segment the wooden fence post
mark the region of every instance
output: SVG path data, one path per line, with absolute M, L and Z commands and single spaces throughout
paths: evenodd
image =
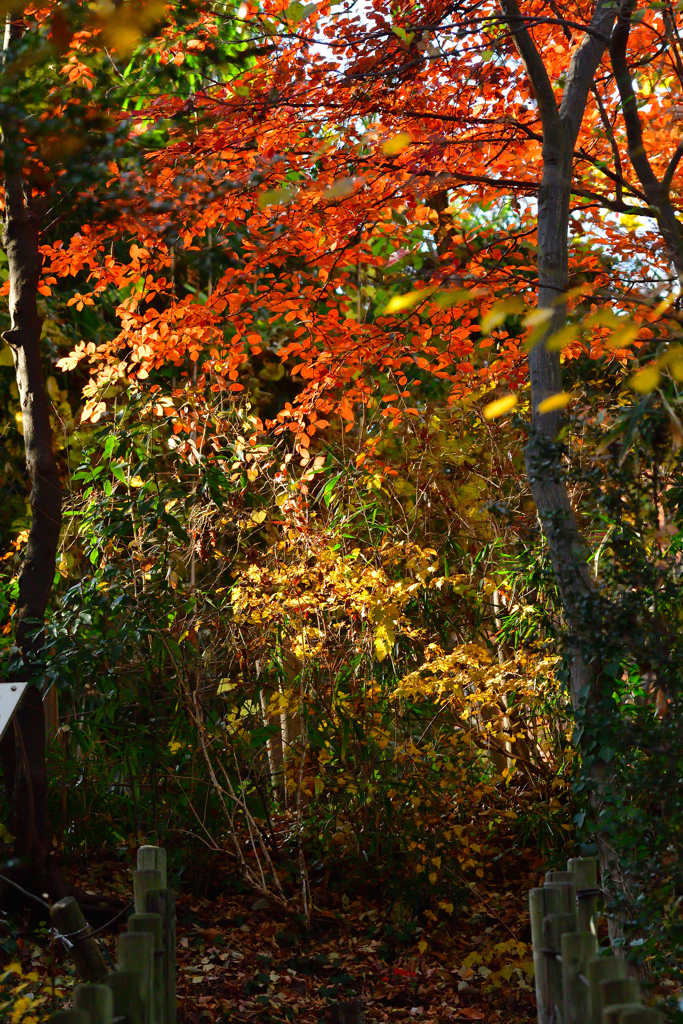
M 563 969 L 560 959 L 562 936 L 568 932 L 576 932 L 576 914 L 566 913 L 547 915 L 543 923 L 543 950 L 547 983 L 547 989 L 550 1014 L 550 1020 L 555 1024 L 563 1021 Z
M 596 932 L 595 917 L 597 910 L 597 903 L 599 892 L 597 881 L 597 861 L 593 858 L 576 858 L 568 860 L 568 867 L 575 877 L 575 885 L 578 903 L 578 930 Z
M 163 848 L 155 846 L 141 846 L 137 852 L 137 870 L 147 870 L 151 869 L 160 871 L 161 875 L 161 884 L 157 887 L 163 889 L 167 888 L 167 851 Z
M 101 951 L 76 901 L 70 896 L 51 907 L 53 927 L 66 941 L 80 974 L 94 983 L 78 984 L 74 990 L 73 1009 L 55 1012 L 48 1018 L 49 1024 L 114 1024 L 170 1024 L 176 1024 L 176 927 L 175 894 L 167 888 L 167 856 L 164 848 L 144 846 L 138 850 L 137 869 L 132 873 L 136 912 L 129 918 L 128 931 L 118 937 L 118 969 L 110 973 Z
M 551 1024 L 545 963 L 543 951 L 544 947 L 543 924 L 545 917 L 552 913 L 562 913 L 562 895 L 559 889 L 549 886 L 545 886 L 529 890 L 529 904 L 532 939 L 532 949 L 538 1018 L 539 1024 Z
M 90 926 L 86 921 L 76 900 L 72 897 L 65 897 L 50 908 L 51 922 L 57 933 L 63 937 L 80 977 L 85 981 L 98 982 L 105 979 L 109 969 Z
M 128 932 L 143 933 L 150 933 L 153 937 L 153 966 L 152 989 L 152 1005 L 151 1018 L 154 1024 L 165 1024 L 165 1007 L 167 978 L 166 971 L 166 961 L 163 937 L 163 923 L 161 915 L 157 913 L 132 914 L 128 921 Z
M 623 1008 L 620 1012 L 618 1019 L 618 1024 L 664 1024 L 664 1017 L 662 1013 L 653 1007 L 640 1006 L 636 1007 Z
M 125 1018 L 125 1024 L 147 1024 L 141 988 L 141 976 L 138 972 L 117 970 L 108 975 L 106 982 L 112 991 L 113 1003 L 114 1018 Z
M 118 942 L 118 965 L 120 971 L 133 973 L 138 976 L 141 999 L 143 1007 L 143 1014 L 144 1024 L 163 1024 L 163 1021 L 153 1021 L 152 1016 L 152 997 L 153 953 L 154 939 L 150 933 L 139 933 L 127 932 L 119 935 Z
M 618 1024 L 621 1017 L 621 1013 L 625 1010 L 632 1009 L 640 1009 L 643 1003 L 635 1002 L 623 1002 L 625 1003 L 612 1004 L 603 1008 L 603 1013 L 602 1020 L 603 1024 Z
M 576 894 L 574 878 L 572 872 L 556 871 L 546 873 L 546 881 L 545 888 L 558 888 L 562 895 L 562 913 L 576 913 Z
M 639 982 L 634 978 L 621 978 L 604 980 L 600 983 L 601 999 L 604 1010 L 617 1004 L 642 1004 Z
M 589 988 L 581 976 L 586 974 L 588 961 L 597 954 L 597 937 L 591 932 L 576 931 L 563 934 L 561 939 L 562 977 L 564 1000 L 564 1024 L 587 1024 L 589 1017 Z
M 625 979 L 627 975 L 625 962 L 622 958 L 613 956 L 602 957 L 598 956 L 589 960 L 587 974 L 589 984 L 590 1000 L 590 1024 L 602 1024 L 602 1012 L 603 1008 L 602 999 L 601 982 L 609 980 Z
M 164 888 L 162 884 L 163 879 L 162 872 L 157 869 L 142 869 L 133 871 L 135 913 L 143 913 L 147 912 L 147 893 L 154 890 L 160 890 Z
M 176 1024 L 177 1015 L 176 994 L 176 920 L 175 893 L 170 889 L 149 890 L 146 895 L 146 912 L 160 915 L 162 919 L 163 959 L 163 970 L 165 978 L 164 993 L 164 1024 Z
M 90 1024 L 112 1024 L 113 1016 L 113 1002 L 111 989 L 105 984 L 86 983 L 75 986 L 73 994 L 73 1004 L 75 1009 L 83 1011 L 87 1014 Z

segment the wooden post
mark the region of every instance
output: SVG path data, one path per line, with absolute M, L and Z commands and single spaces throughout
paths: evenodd
M 132 914 L 128 921 L 128 932 L 143 933 L 150 933 L 153 937 L 153 964 L 151 1021 L 155 1024 L 165 1024 L 166 978 L 167 980 L 165 950 L 163 939 L 163 923 L 161 915 L 157 913 Z
M 640 1009 L 643 1004 L 635 1002 L 624 1002 L 603 1007 L 603 1016 L 602 1018 L 603 1024 L 618 1024 L 621 1018 L 621 1014 L 624 1010 L 633 1009 Z
M 125 1024 L 146 1024 L 145 1009 L 142 998 L 141 983 L 141 975 L 135 971 L 118 971 L 109 973 L 106 983 L 112 991 L 113 1003 L 113 1013 L 115 1018 L 125 1018 Z
M 567 883 L 575 884 L 575 876 L 572 870 L 569 869 L 565 871 L 557 870 L 546 872 L 545 879 L 546 884 Z
M 564 933 L 561 939 L 562 977 L 564 1004 L 564 1024 L 585 1024 L 589 1019 L 589 988 L 581 976 L 586 974 L 588 961 L 597 954 L 597 937 L 591 932 L 576 932 Z
M 546 887 L 558 887 L 562 895 L 562 912 L 567 913 L 576 913 L 576 896 L 574 875 L 570 872 L 553 871 L 546 873 Z
M 83 1011 L 87 1014 L 90 1024 L 112 1024 L 113 1016 L 113 1003 L 111 989 L 105 984 L 79 984 L 74 988 L 73 997 L 73 1004 L 75 1009 Z
M 157 870 L 161 872 L 161 884 L 157 887 L 163 889 L 167 888 L 167 852 L 164 848 L 153 846 L 141 846 L 137 852 L 137 870 Z
M 120 934 L 118 940 L 118 965 L 120 971 L 138 974 L 141 1000 L 143 1007 L 143 1014 L 144 1024 L 164 1024 L 161 1022 L 152 1020 L 152 997 L 153 955 L 154 939 L 152 934 L 128 932 Z
M 595 916 L 596 916 L 599 891 L 597 880 L 597 861 L 593 858 L 576 858 L 568 860 L 568 867 L 574 874 L 578 905 L 578 930 L 596 932 Z
M 156 869 L 141 869 L 133 872 L 135 911 L 137 913 L 147 913 L 146 896 L 149 891 L 163 889 L 162 882 L 163 878 L 161 870 Z
M 53 905 L 50 910 L 51 922 L 58 934 L 64 937 L 63 940 L 80 976 L 84 981 L 97 982 L 104 980 L 108 972 L 108 967 L 90 926 L 86 921 L 76 900 L 72 897 L 66 897 Z
M 639 1006 L 641 1007 L 633 1007 L 623 1008 L 620 1012 L 618 1020 L 618 1024 L 664 1024 L 664 1016 L 660 1011 L 652 1007 Z
M 162 915 L 162 928 L 165 986 L 164 1011 L 164 1019 L 163 1024 L 176 1024 L 177 1013 L 176 1004 L 176 922 L 175 893 L 168 889 L 148 891 L 146 895 L 146 912 Z
M 89 1016 L 84 1010 L 68 1009 L 66 1010 L 56 1011 L 47 1018 L 47 1024 L 89 1024 Z
M 590 1024 L 602 1024 L 602 994 L 600 986 L 601 982 L 616 979 L 625 979 L 627 975 L 626 964 L 622 958 L 613 956 L 601 957 L 599 956 L 589 960 L 587 974 L 589 984 L 590 1006 Z
M 626 977 L 627 978 L 603 980 L 600 984 L 601 998 L 603 1011 L 617 1004 L 642 1004 L 639 982 L 635 979 Z
M 563 1021 L 563 1009 L 564 1005 L 563 990 L 563 971 L 560 959 L 562 936 L 567 932 L 576 932 L 576 918 L 575 914 L 562 913 L 545 916 L 543 923 L 543 949 L 550 1016 L 550 1020 L 555 1024 Z
M 538 1018 L 539 1024 L 551 1024 L 544 956 L 543 924 L 545 917 L 552 913 L 562 913 L 562 895 L 559 889 L 549 886 L 529 890 L 529 903 L 536 996 Z

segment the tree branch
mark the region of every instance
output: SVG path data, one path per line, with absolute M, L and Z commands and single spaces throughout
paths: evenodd
M 566 82 L 560 107 L 560 116 L 569 133 L 573 146 L 577 139 L 584 113 L 588 95 L 595 73 L 606 50 L 606 40 L 609 40 L 615 16 L 615 8 L 612 0 L 599 0 L 595 8 L 590 27 L 593 31 L 586 34 L 572 56 L 566 78 Z
M 561 128 L 560 117 L 552 85 L 548 76 L 545 65 L 531 36 L 516 0 L 501 0 L 501 8 L 503 12 L 503 19 L 509 26 L 517 49 L 523 62 L 535 93 L 544 133 L 552 128 Z
M 683 154 L 683 149 L 680 143 L 670 161 L 663 180 L 659 181 L 654 173 L 644 146 L 642 127 L 627 57 L 627 48 L 636 0 L 625 0 L 618 16 L 610 47 L 610 57 L 621 101 L 622 112 L 626 129 L 629 158 L 647 198 L 649 205 L 657 211 L 657 224 L 664 240 L 671 260 L 680 279 L 683 279 L 683 234 L 673 206 L 669 197 L 669 192 L 674 172 Z

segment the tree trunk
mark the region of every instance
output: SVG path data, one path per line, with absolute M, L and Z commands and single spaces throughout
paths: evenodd
M 45 612 L 53 584 L 61 523 L 61 484 L 53 450 L 49 400 L 42 371 L 40 346 L 42 323 L 37 306 L 37 291 L 42 262 L 39 246 L 41 200 L 33 200 L 31 187 L 23 172 L 23 144 L 15 125 L 3 124 L 4 195 L 5 203 L 2 246 L 8 258 L 10 291 L 9 296 L 10 329 L 3 334 L 13 353 L 22 416 L 27 469 L 30 482 L 31 526 L 24 560 L 20 571 L 16 623 L 16 641 L 25 661 L 25 675 L 31 676 L 35 655 L 42 643 Z M 49 846 L 47 826 L 47 776 L 45 758 L 45 715 L 39 686 L 29 686 L 14 720 L 14 728 L 7 731 L 0 748 L 9 812 L 8 828 L 15 838 L 15 851 L 31 889 L 44 888 Z
M 546 540 L 568 628 L 569 687 L 574 712 L 589 721 L 599 706 L 599 673 L 595 626 L 599 608 L 587 561 L 587 552 L 570 502 L 563 473 L 561 446 L 558 442 L 564 415 L 558 410 L 546 413 L 538 411 L 542 401 L 562 391 L 560 352 L 548 351 L 547 340 L 566 323 L 567 306 L 565 296 L 568 286 L 568 234 L 574 148 L 585 111 L 588 94 L 614 24 L 617 8 L 604 0 L 598 0 L 590 25 L 596 34 L 586 34 L 571 59 L 559 108 L 545 65 L 527 29 L 516 0 L 501 0 L 501 7 L 515 38 L 515 43 L 535 90 L 543 130 L 542 177 L 538 192 L 538 308 L 550 311 L 543 334 L 529 354 L 532 412 L 531 430 L 525 458 L 530 488 Z M 590 804 L 596 829 L 603 881 L 622 887 L 614 847 L 599 831 L 599 813 L 611 787 L 611 770 L 595 751 L 595 736 L 584 728 L 581 747 L 589 766 L 592 785 Z M 610 937 L 619 935 L 619 924 L 610 918 Z

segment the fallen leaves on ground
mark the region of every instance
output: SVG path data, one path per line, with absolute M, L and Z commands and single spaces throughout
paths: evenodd
M 387 905 L 373 900 L 366 894 L 351 900 L 346 892 L 326 893 L 326 907 L 314 908 L 307 925 L 301 913 L 249 892 L 222 891 L 220 883 L 205 897 L 182 893 L 178 900 L 178 1024 L 278 1024 L 295 1020 L 301 1024 L 315 1024 L 328 1018 L 327 1007 L 333 999 L 364 998 L 367 1021 L 415 1020 L 425 1024 L 477 1021 L 523 1024 L 534 1020 L 533 982 L 525 895 L 534 878 L 517 891 L 473 893 L 471 905 L 460 915 L 437 921 L 414 916 L 399 904 Z M 5 973 L 0 976 L 0 1001 L 11 1024 L 33 1024 L 46 1018 L 51 1006 L 51 953 L 46 933 L 20 936 L 11 957 L 3 957 Z M 88 890 L 97 887 L 123 898 L 133 890 L 129 870 L 116 863 L 101 865 L 88 878 Z M 76 977 L 63 951 L 55 954 L 56 1007 L 63 1006 Z M 115 935 L 103 938 L 111 956 L 115 956 Z

